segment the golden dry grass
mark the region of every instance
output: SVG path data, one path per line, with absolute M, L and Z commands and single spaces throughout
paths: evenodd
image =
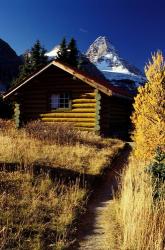
M 107 234 L 109 234 L 109 243 L 110 249 L 115 250 L 117 249 L 122 250 L 163 250 L 165 247 L 165 202 L 164 197 L 161 197 L 160 200 L 153 200 L 153 186 L 151 178 L 148 174 L 144 172 L 145 165 L 132 158 L 130 162 L 122 176 L 120 193 L 118 198 L 114 199 L 114 203 L 110 205 L 108 212 L 109 216 L 109 223 L 107 223 Z
M 75 219 L 77 208 L 80 209 L 83 203 L 86 192 L 86 189 L 80 188 L 78 182 L 74 184 L 66 186 L 60 183 L 54 183 L 47 177 L 39 177 L 34 179 L 33 176 L 27 173 L 22 173 L 17 171 L 13 173 L 0 172 L 0 220 L 1 224 L 0 235 L 0 249 L 62 249 L 68 245 L 67 235 L 73 220 Z
M 8 162 L 17 163 L 25 166 L 29 166 L 35 164 L 50 165 L 50 166 L 70 169 L 81 173 L 96 174 L 100 174 L 104 167 L 109 164 L 120 148 L 124 145 L 122 141 L 113 139 L 104 139 L 94 133 L 85 131 L 79 131 L 74 129 L 68 125 L 60 126 L 62 125 L 43 125 L 40 123 L 32 123 L 24 128 L 17 130 L 11 125 L 0 131 L 0 162 Z
M 79 181 L 66 183 L 57 180 L 51 181 L 49 176 L 35 176 L 31 173 L 21 171 L 7 172 L 5 170 L 0 172 L 0 249 L 26 249 L 30 250 L 55 249 L 65 249 L 70 243 L 69 235 L 75 230 L 73 223 L 76 218 L 78 213 L 83 210 L 84 205 L 87 195 L 87 188 L 80 185 Z M 108 165 L 117 153 L 119 149 L 123 147 L 124 143 L 118 140 L 104 139 L 94 133 L 76 130 L 67 124 L 63 126 L 59 125 L 49 125 L 38 122 L 31 123 L 19 130 L 15 129 L 14 124 L 10 121 L 4 121 L 0 120 L 0 163 L 16 163 L 28 170 L 28 167 L 38 164 L 44 166 L 58 167 L 62 170 L 68 169 L 74 172 L 92 175 L 101 174 L 103 169 Z

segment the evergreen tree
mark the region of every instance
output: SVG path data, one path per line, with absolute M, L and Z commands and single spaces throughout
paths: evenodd
M 47 56 L 45 56 L 46 51 L 41 45 L 39 40 L 38 39 L 32 48 L 30 54 L 31 54 L 30 58 L 31 60 L 32 68 L 35 70 L 37 70 L 41 68 L 46 65 L 48 61 Z
M 62 62 L 66 63 L 67 61 L 68 54 L 67 53 L 67 49 L 66 40 L 64 37 L 60 45 L 60 48 L 57 54 L 58 54 L 58 55 L 57 59 Z
M 74 38 L 71 38 L 70 42 L 69 43 L 67 48 L 68 54 L 68 64 L 76 67 L 78 66 L 78 50 L 76 44 L 76 42 Z
M 23 57 L 24 61 L 24 64 L 20 66 L 20 70 L 19 75 L 12 83 L 12 85 L 14 85 L 22 81 L 29 76 L 38 70 L 39 70 L 43 67 L 47 65 L 48 61 L 47 55 L 46 57 L 45 55 L 46 51 L 41 45 L 39 40 L 37 40 L 33 47 L 32 46 L 31 50 L 26 51 Z
M 144 86 L 139 88 L 137 97 L 135 99 L 134 108 L 135 110 L 132 119 L 134 126 L 135 130 L 134 131 L 133 138 L 135 142 L 135 154 L 138 158 L 145 159 L 150 158 L 154 155 L 155 149 L 159 146 L 165 145 L 165 85 L 165 62 L 163 56 L 161 52 L 157 52 L 156 54 L 152 56 L 152 60 L 145 68 L 145 73 L 148 81 Z
M 78 50 L 76 45 L 76 41 L 72 38 L 67 46 L 66 39 L 64 38 L 61 43 L 60 46 L 60 48 L 58 54 L 57 60 L 58 60 L 65 63 L 69 64 L 69 65 L 77 67 L 78 65 Z

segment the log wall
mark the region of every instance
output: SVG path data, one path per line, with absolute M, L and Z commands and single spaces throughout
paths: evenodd
M 128 131 L 130 124 L 129 117 L 131 113 L 131 102 L 123 98 L 108 96 L 104 94 L 66 72 L 56 67 L 53 66 L 48 68 L 39 75 L 30 81 L 23 87 L 18 92 L 22 120 L 25 121 L 40 119 L 45 122 L 68 122 L 80 129 L 93 130 L 106 135 L 116 135 L 123 131 Z M 68 91 L 71 95 L 71 109 L 58 109 L 52 111 L 50 106 L 51 98 L 50 100 L 52 94 L 62 93 Z
M 82 128 L 89 130 L 94 130 L 95 128 L 96 117 L 95 113 L 96 107 L 96 94 L 94 88 L 83 82 L 77 79 L 71 75 L 64 71 L 53 66 L 49 68 L 43 72 L 37 77 L 33 79 L 27 84 L 22 89 L 20 94 L 21 102 L 21 107 L 23 118 L 23 120 L 27 121 L 36 119 L 40 119 L 46 122 L 67 122 L 72 123 L 75 127 Z M 52 111 L 50 105 L 50 98 L 52 94 L 61 93 L 63 92 L 69 92 L 71 95 L 71 109 L 59 109 Z
M 100 115 L 101 119 L 100 122 L 100 127 L 101 133 L 109 135 L 120 135 L 127 133 L 130 128 L 131 124 L 130 119 L 132 103 L 131 101 L 123 98 L 115 97 L 113 96 L 109 97 L 104 94 L 101 94 L 101 108 Z

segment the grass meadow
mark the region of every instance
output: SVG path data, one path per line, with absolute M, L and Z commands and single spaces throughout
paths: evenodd
M 121 188 L 118 194 L 109 207 L 105 216 L 105 220 L 109 219 L 108 220 L 106 232 L 109 245 L 111 250 L 165 250 L 165 200 L 163 195 L 155 200 L 153 196 L 153 190 L 154 188 L 153 181 L 150 175 L 146 173 L 145 169 L 147 164 L 141 162 L 137 160 L 133 157 L 131 157 L 128 165 L 124 171 L 121 178 Z M 162 191 L 164 187 L 165 189 L 165 186 L 162 186 Z
M 66 182 L 61 179 L 56 178 L 52 180 L 48 174 L 44 174 L 34 175 L 32 170 L 35 165 L 39 165 L 46 168 L 48 166 L 55 169 L 57 168 L 63 171 L 69 170 L 70 172 L 94 177 L 101 175 L 105 167 L 109 166 L 114 157 L 124 145 L 122 141 L 115 139 L 105 139 L 91 132 L 83 131 L 78 131 L 68 124 L 60 125 L 55 125 L 45 124 L 38 121 L 27 124 L 24 128 L 17 130 L 12 121 L 6 121 L 0 120 L 0 160 L 1 164 L 0 179 L 0 249 L 31 249 L 35 250 L 44 249 L 66 249 L 75 238 L 71 237 L 74 234 L 77 216 L 84 211 L 85 206 L 89 191 L 85 182 L 80 185 L 80 181 L 78 177 L 73 181 Z M 19 167 L 13 171 L 6 171 L 6 165 L 13 164 Z

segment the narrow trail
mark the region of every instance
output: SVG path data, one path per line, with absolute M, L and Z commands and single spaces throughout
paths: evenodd
M 131 147 L 128 145 L 113 162 L 111 166 L 111 169 L 107 169 L 106 173 L 100 183 L 91 196 L 87 206 L 87 210 L 85 214 L 81 217 L 77 231 L 77 241 L 75 245 L 71 247 L 71 250 L 110 250 L 107 244 L 104 223 L 103 216 L 106 212 L 107 208 L 112 201 L 113 197 L 113 193 L 117 190 L 118 186 L 118 179 L 123 168 L 127 162 L 128 157 L 131 150 Z

